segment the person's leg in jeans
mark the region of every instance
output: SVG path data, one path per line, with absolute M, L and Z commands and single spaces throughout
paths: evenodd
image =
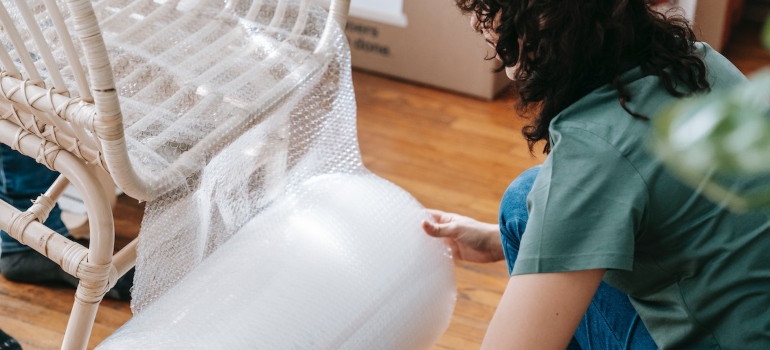
M 625 294 L 602 282 L 599 287 L 568 348 L 569 350 L 622 349 L 657 349 L 655 343 Z M 508 187 L 502 200 L 499 218 L 503 247 L 509 272 L 512 272 L 518 253 L 522 236 L 524 233 L 528 218 L 526 199 L 541 167 L 535 167 L 524 172 Z
M 33 159 L 16 152 L 6 145 L 0 143 L 0 198 L 20 210 L 26 210 L 32 205 L 31 201 L 47 190 L 55 180 L 59 174 L 38 163 Z M 3 231 L 0 231 L 0 238 L 2 242 L 0 258 L 0 271 L 8 280 L 26 283 L 51 283 L 60 282 L 76 287 L 79 281 L 64 271 L 60 266 L 46 257 L 19 242 Z M 105 295 L 113 299 L 126 300 L 130 298 L 129 290 L 132 286 L 133 269 L 128 274 L 119 280 L 115 287 Z M 62 235 L 71 239 L 69 232 L 61 219 L 61 209 L 56 205 L 45 222 L 46 226 Z
M 6 145 L 0 144 L 0 198 L 22 211 L 28 209 L 32 204 L 31 200 L 44 193 L 57 177 L 58 173 L 50 170 L 29 157 L 20 154 Z M 63 282 L 77 286 L 77 279 L 63 271 L 57 264 L 14 239 L 6 231 L 0 231 L 0 237 L 2 241 L 0 260 L 0 272 L 8 279 L 13 281 L 29 283 Z M 45 225 L 66 237 L 71 238 L 60 217 L 60 210 L 57 204 L 46 221 Z

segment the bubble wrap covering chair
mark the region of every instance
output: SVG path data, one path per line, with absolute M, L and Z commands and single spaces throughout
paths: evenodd
M 419 223 L 425 216 L 417 202 L 405 192 L 368 172 L 361 163 L 357 140 L 349 52 L 342 30 L 350 0 L 332 0 L 328 11 L 309 0 L 2 0 L 0 8 L 1 38 L 7 50 L 0 50 L 0 141 L 63 175 L 24 213 L 0 200 L 0 228 L 51 259 L 80 280 L 62 348 L 85 349 L 100 300 L 120 276 L 137 264 L 132 306 L 135 318 L 102 345 L 108 348 L 351 348 L 425 348 L 435 341 L 446 327 L 455 297 L 451 261 L 445 246 L 419 232 Z M 148 203 L 139 238 L 113 256 L 114 230 L 110 206 L 96 175 L 106 171 L 126 194 Z M 42 225 L 57 198 L 71 182 L 85 200 L 90 223 L 90 249 L 65 239 Z M 214 320 L 222 332 L 205 337 Z M 216 341 L 222 337 L 237 338 L 230 343 Z

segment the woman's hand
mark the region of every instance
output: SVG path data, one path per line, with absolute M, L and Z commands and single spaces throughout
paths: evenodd
M 422 226 L 425 232 L 430 236 L 443 238 L 452 250 L 453 256 L 457 259 L 473 262 L 478 262 L 482 263 L 499 261 L 504 259 L 499 227 L 497 224 L 484 223 L 461 215 L 430 209 L 426 209 L 436 222 L 423 221 Z

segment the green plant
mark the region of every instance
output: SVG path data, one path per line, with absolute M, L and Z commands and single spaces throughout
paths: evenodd
M 693 186 L 697 186 L 703 194 L 715 201 L 723 202 L 733 210 L 742 211 L 758 207 L 770 208 L 770 181 L 749 190 L 738 191 L 726 185 L 737 178 L 752 178 L 762 183 L 762 179 L 770 179 L 770 69 L 766 68 L 750 77 L 749 83 L 725 92 L 713 92 L 684 99 L 665 109 L 654 121 L 654 137 L 652 145 L 653 150 L 669 168 Z M 770 20 L 762 28 L 762 43 L 770 50 Z

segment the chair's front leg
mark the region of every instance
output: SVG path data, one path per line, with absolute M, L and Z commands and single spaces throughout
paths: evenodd
M 112 264 L 112 257 L 114 245 L 114 222 L 110 202 L 99 180 L 90 168 L 70 154 L 61 152 L 54 165 L 64 176 L 68 177 L 81 195 L 87 210 L 90 232 L 90 246 L 87 252 L 87 256 L 82 256 L 80 252 L 65 253 L 62 260 L 62 267 L 80 280 L 76 293 L 74 303 L 61 349 L 86 349 L 94 322 L 98 306 L 106 292 L 113 286 L 119 276 Z
M 89 303 L 81 300 L 80 298 L 76 297 L 68 323 L 61 349 L 86 349 L 87 345 L 96 315 L 99 303 Z M 81 282 L 76 293 L 80 294 L 83 287 Z
M 0 202 L 0 223 L 14 237 L 61 265 L 64 271 L 80 279 L 71 316 L 64 336 L 63 349 L 85 349 L 92 329 L 98 306 L 104 295 L 119 277 L 116 270 L 112 265 L 112 257 L 114 246 L 114 222 L 110 204 L 101 184 L 91 168 L 81 160 L 50 142 L 43 140 L 35 135 L 18 131 L 18 127 L 5 120 L 0 120 L 0 142 L 14 145 L 19 152 L 45 162 L 47 166 L 60 173 L 70 181 L 82 196 L 89 219 L 90 233 L 90 245 L 89 250 L 57 234 L 31 218 L 35 210 L 22 213 L 4 202 Z M 54 197 L 63 185 L 49 191 Z M 37 210 L 42 214 L 47 215 L 47 210 Z M 40 159 L 39 154 L 44 154 L 46 159 Z M 53 204 L 45 202 L 46 207 Z

